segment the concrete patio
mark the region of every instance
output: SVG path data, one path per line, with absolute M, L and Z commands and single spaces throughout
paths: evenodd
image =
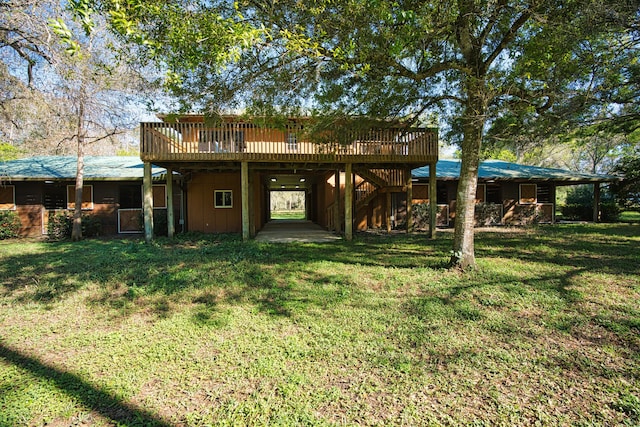
M 310 221 L 304 220 L 272 220 L 265 225 L 257 234 L 255 240 L 260 241 L 285 243 L 290 242 L 328 242 L 340 240 L 343 238 L 326 230 L 320 226 Z

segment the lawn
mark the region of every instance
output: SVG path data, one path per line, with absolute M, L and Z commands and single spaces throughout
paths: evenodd
M 421 235 L 358 235 L 353 242 L 289 244 L 242 243 L 237 236 L 189 235 L 148 245 L 136 240 L 98 240 L 56 243 L 12 241 L 0 243 L 0 425 L 118 425 L 123 426 L 284 425 L 639 425 L 640 413 L 640 226 L 571 224 L 477 233 L 475 246 L 480 268 L 467 274 L 445 269 L 451 246 L 451 234 L 442 232 L 434 242 Z

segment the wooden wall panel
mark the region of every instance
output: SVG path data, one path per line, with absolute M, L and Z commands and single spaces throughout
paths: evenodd
M 240 173 L 223 173 L 211 174 L 203 173 L 194 176 L 188 187 L 187 209 L 189 230 L 211 233 L 241 232 L 241 202 Z M 215 190 L 232 190 L 233 204 L 231 208 L 214 208 L 214 194 Z

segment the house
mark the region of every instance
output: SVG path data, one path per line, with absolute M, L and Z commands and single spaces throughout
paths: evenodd
M 618 180 L 619 177 L 577 172 L 554 168 L 548 168 L 519 164 L 498 160 L 485 160 L 480 163 L 478 173 L 478 184 L 476 194 L 476 225 L 523 224 L 534 222 L 550 223 L 555 222 L 556 200 L 556 188 L 562 186 L 588 184 L 594 186 L 594 221 L 598 221 L 598 211 L 600 188 L 601 184 Z M 460 160 L 439 160 L 437 164 L 437 177 L 436 196 L 438 207 L 438 215 L 437 222 L 439 226 L 450 226 L 455 220 L 456 193 L 460 172 Z M 413 181 L 413 205 L 429 201 L 428 180 L 429 168 L 418 168 L 412 171 Z M 401 206 L 395 210 L 402 210 Z
M 75 181 L 77 162 L 74 156 L 42 156 L 21 159 L 0 163 L 0 209 L 15 210 L 19 215 L 22 225 L 20 234 L 24 236 L 39 236 L 47 233 L 48 218 L 58 213 L 75 209 Z M 103 234 L 130 233 L 140 233 L 142 229 L 142 194 L 143 165 L 138 157 L 121 157 L 111 156 L 97 157 L 87 156 L 85 160 L 83 198 L 82 208 L 85 213 L 100 219 Z M 167 210 L 166 195 L 166 171 L 154 166 L 151 172 L 152 180 L 152 195 L 157 218 L 167 217 L 162 213 Z M 181 192 L 177 191 L 173 198 L 173 204 L 176 211 L 183 212 Z
M 412 185 L 411 170 L 427 166 L 434 170 L 438 157 L 438 138 L 436 129 L 408 127 L 400 123 L 355 121 L 348 126 L 336 127 L 313 134 L 313 118 L 291 118 L 276 124 L 248 120 L 235 116 L 226 116 L 210 124 L 203 116 L 186 115 L 177 117 L 161 117 L 163 122 L 141 123 L 141 156 L 145 170 L 145 226 L 145 235 L 149 240 L 153 233 L 150 165 L 164 167 L 169 175 L 176 171 L 183 177 L 187 228 L 192 231 L 211 232 L 241 232 L 244 240 L 254 236 L 270 219 L 269 198 L 272 191 L 304 191 L 307 218 L 330 230 L 343 231 L 347 239 L 352 238 L 354 228 L 391 223 L 390 213 L 393 200 L 402 197 L 410 201 Z M 435 171 L 431 183 L 435 187 Z
M 87 157 L 85 161 L 85 184 L 83 210 L 101 220 L 103 234 L 144 232 L 147 239 L 164 226 L 170 236 L 176 231 L 225 232 L 242 233 L 244 240 L 253 237 L 271 218 L 270 198 L 273 192 L 294 191 L 304 200 L 305 218 L 350 239 L 356 229 L 381 228 L 427 229 L 434 233 L 436 226 L 451 226 L 455 220 L 456 191 L 460 167 L 459 160 L 438 160 L 437 130 L 386 123 L 353 127 L 341 132 L 325 131 L 318 136 L 311 133 L 309 119 L 289 119 L 277 125 L 252 122 L 230 115 L 214 123 L 207 123 L 202 116 L 188 115 L 169 120 L 141 124 L 140 157 Z M 482 225 L 554 221 L 556 189 L 560 185 L 593 184 L 598 198 L 600 185 L 616 178 L 488 160 L 480 164 L 476 200 L 477 224 Z M 76 159 L 72 157 L 36 157 L 0 163 L 0 209 L 14 209 L 20 214 L 24 235 L 46 234 L 48 217 L 56 212 L 73 209 Z

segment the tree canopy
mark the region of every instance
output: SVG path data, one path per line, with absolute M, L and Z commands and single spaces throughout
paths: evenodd
M 104 0 L 91 3 L 109 16 L 115 29 L 126 38 L 138 40 L 148 58 L 156 59 L 165 70 L 167 85 L 186 107 L 214 115 L 223 109 L 240 108 L 252 114 L 294 114 L 302 112 L 321 113 L 323 117 L 340 118 L 355 115 L 401 119 L 415 124 L 437 111 L 459 137 L 462 161 L 458 192 L 452 264 L 462 267 L 474 266 L 473 219 L 478 164 L 486 128 L 500 126 L 516 133 L 530 122 L 548 112 L 577 121 L 593 116 L 602 99 L 615 100 L 615 116 L 634 108 L 634 81 L 637 61 L 630 65 L 609 48 L 615 45 L 623 50 L 637 38 L 637 7 L 631 2 L 587 0 L 558 1 L 554 0 L 459 0 L 452 2 L 358 0 L 272 1 L 257 0 L 185 2 L 178 0 L 144 2 Z M 621 86 L 619 78 L 630 84 Z

